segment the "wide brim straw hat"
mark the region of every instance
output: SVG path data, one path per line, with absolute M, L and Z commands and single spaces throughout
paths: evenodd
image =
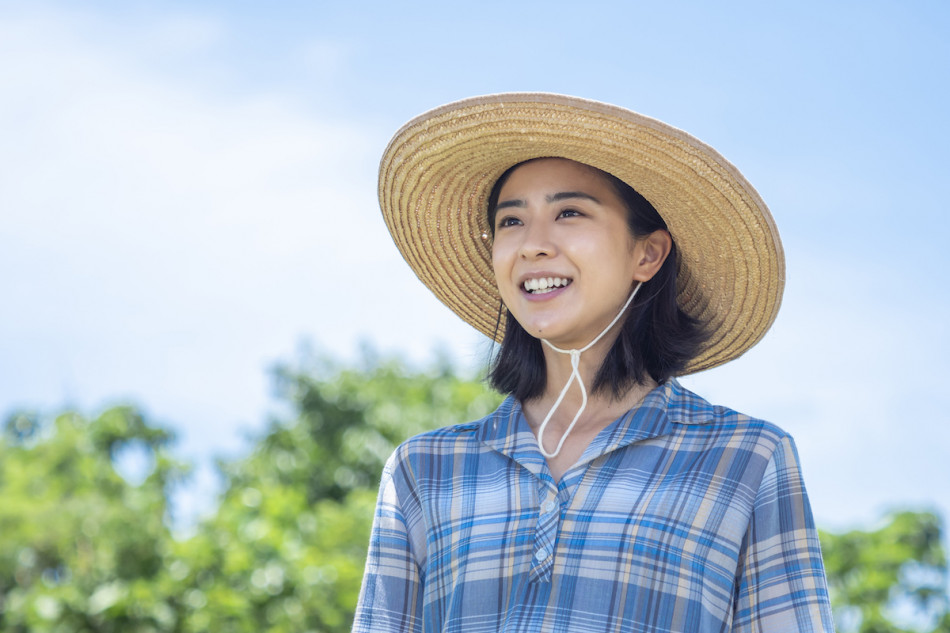
M 383 215 L 396 245 L 419 279 L 449 308 L 486 336 L 502 340 L 505 320 L 497 324 L 501 302 L 492 268 L 487 208 L 490 190 L 502 173 L 515 164 L 540 157 L 561 157 L 590 165 L 616 176 L 642 194 L 663 217 L 679 250 L 678 301 L 684 311 L 707 324 L 711 336 L 699 355 L 687 364 L 685 374 L 707 369 L 738 357 L 760 340 L 776 318 L 784 287 L 784 254 L 774 221 L 763 200 L 738 170 L 715 150 L 681 130 L 623 108 L 569 96 L 541 93 L 510 93 L 471 98 L 442 106 L 412 119 L 396 133 L 384 153 L 379 170 L 379 199 Z

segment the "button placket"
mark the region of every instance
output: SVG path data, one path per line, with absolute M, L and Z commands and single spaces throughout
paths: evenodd
M 558 502 L 558 489 L 550 482 L 543 482 L 539 487 L 538 523 L 536 528 L 532 563 L 531 576 L 534 581 L 546 582 L 550 581 L 551 573 L 560 520 L 560 506 Z

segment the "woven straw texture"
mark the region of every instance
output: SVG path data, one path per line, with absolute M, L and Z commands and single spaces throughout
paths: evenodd
M 576 98 L 542 93 L 515 93 L 473 98 L 443 106 L 415 118 L 396 133 L 382 157 L 379 175 L 379 198 L 384 218 L 396 245 L 419 279 L 449 308 L 488 337 L 494 335 L 500 302 L 492 270 L 487 220 L 487 200 L 492 185 L 508 167 L 531 158 L 562 157 L 597 167 L 627 182 L 651 202 L 665 220 L 680 251 L 678 302 L 687 312 L 709 324 L 712 335 L 701 354 L 688 365 L 685 374 L 707 369 L 738 357 L 761 339 L 776 317 L 784 286 L 784 254 L 772 216 L 756 191 L 729 162 L 711 148 L 676 128 L 622 108 Z

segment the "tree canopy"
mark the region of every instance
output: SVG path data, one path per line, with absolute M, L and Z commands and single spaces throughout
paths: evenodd
M 165 574 L 164 566 L 174 546 L 165 520 L 170 486 L 187 471 L 169 455 L 168 446 L 172 436 L 168 431 L 150 426 L 135 409 L 117 406 L 91 419 L 69 411 L 46 422 L 23 412 L 7 419 L 0 444 L 0 528 L 4 537 L 0 541 L 0 628 L 5 631 L 98 631 L 165 630 L 176 621 L 175 605 L 169 601 L 167 591 L 157 590 Z M 135 442 L 147 448 L 152 462 L 150 475 L 138 485 L 131 485 L 117 473 L 113 463 L 119 450 Z
M 173 457 L 174 435 L 130 406 L 114 407 L 92 417 L 69 411 L 50 417 L 20 412 L 7 417 L 0 440 L 0 598 L 0 630 L 14 632 L 202 632 L 207 631 L 348 632 L 359 589 L 379 476 L 386 459 L 399 442 L 421 431 L 477 419 L 494 409 L 500 398 L 475 377 L 461 375 L 445 361 L 423 369 L 367 354 L 361 363 L 347 367 L 322 358 L 278 368 L 274 374 L 281 411 L 239 459 L 218 463 L 224 485 L 216 506 L 190 537 L 175 539 L 169 525 L 169 494 L 187 477 L 188 467 Z M 839 629 L 845 633 L 950 632 L 946 587 L 948 563 L 941 545 L 942 525 L 935 513 L 897 512 L 873 530 L 821 534 Z M 140 453 L 149 468 L 141 479 L 122 477 L 116 462 L 131 447 Z
M 823 554 L 839 633 L 907 633 L 919 631 L 950 633 L 950 607 L 947 590 L 947 558 L 942 542 L 942 526 L 940 518 L 932 512 L 901 511 L 890 514 L 881 526 L 871 530 L 854 530 L 837 534 L 821 531 Z

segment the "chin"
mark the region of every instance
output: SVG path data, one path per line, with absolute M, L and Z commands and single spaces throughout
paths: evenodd
M 552 328 L 539 330 L 527 330 L 529 334 L 539 339 L 545 339 L 556 346 L 566 349 L 570 347 L 579 347 L 571 344 L 576 341 L 576 337 L 569 332 Z M 587 343 L 581 343 L 582 346 Z
M 543 324 L 533 323 L 527 324 L 521 323 L 522 326 L 528 334 L 536 338 L 543 339 L 551 339 L 551 337 L 555 337 L 564 336 L 565 332 L 554 324 Z

